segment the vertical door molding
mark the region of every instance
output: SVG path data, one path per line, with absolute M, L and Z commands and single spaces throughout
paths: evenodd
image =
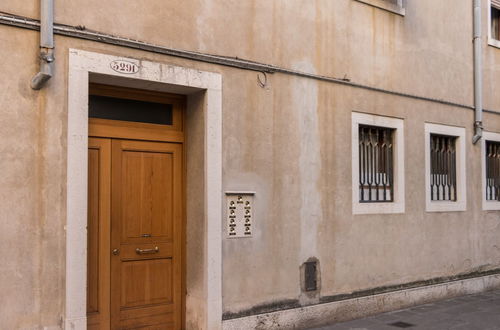
M 89 138 L 88 143 L 88 155 L 89 159 L 88 164 L 88 209 L 87 246 L 87 323 L 95 327 L 99 325 L 99 329 L 109 329 L 110 315 L 109 305 L 110 293 L 110 233 L 111 225 L 110 221 L 111 209 L 110 201 L 111 187 L 111 139 L 105 138 Z M 94 198 L 91 203 L 90 195 Z M 92 282 L 88 277 L 92 277 Z

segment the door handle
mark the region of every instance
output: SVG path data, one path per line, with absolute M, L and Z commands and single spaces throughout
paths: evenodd
M 151 254 L 158 253 L 159 251 L 159 247 L 157 246 L 153 249 L 142 249 L 136 248 L 136 253 L 140 255 L 145 254 Z

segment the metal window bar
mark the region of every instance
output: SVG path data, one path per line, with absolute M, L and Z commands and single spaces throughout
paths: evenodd
M 431 154 L 430 160 L 431 164 L 430 171 L 430 178 L 431 200 L 434 201 L 457 201 L 457 181 L 456 146 L 456 137 L 433 134 L 431 134 L 430 144 L 430 150 Z
M 486 200 L 491 201 L 500 201 L 500 142 L 486 141 Z
M 393 151 L 394 147 L 393 138 L 394 129 L 388 128 L 360 125 L 359 128 L 359 201 L 363 203 L 393 202 L 394 184 L 393 185 L 394 177 Z

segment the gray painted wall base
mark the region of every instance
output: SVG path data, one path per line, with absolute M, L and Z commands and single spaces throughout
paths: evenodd
M 329 303 L 315 305 L 234 319 L 223 321 L 223 330 L 284 329 L 302 329 L 324 325 L 336 322 L 346 321 L 371 315 L 410 307 L 416 305 L 459 296 L 483 292 L 500 288 L 500 274 L 462 280 L 422 287 L 403 290 Z

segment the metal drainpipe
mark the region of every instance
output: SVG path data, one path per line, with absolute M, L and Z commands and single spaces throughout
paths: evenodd
M 474 134 L 472 141 L 474 145 L 482 138 L 483 128 L 482 122 L 483 112 L 482 82 L 482 35 L 481 30 L 482 26 L 481 7 L 481 0 L 474 0 L 474 37 L 473 41 L 474 45 L 474 93 L 475 111 Z
M 53 26 L 53 22 L 54 0 L 40 0 L 40 16 L 41 14 L 40 23 L 40 71 L 32 78 L 31 87 L 36 90 L 41 89 L 44 85 L 53 75 L 54 49 Z

